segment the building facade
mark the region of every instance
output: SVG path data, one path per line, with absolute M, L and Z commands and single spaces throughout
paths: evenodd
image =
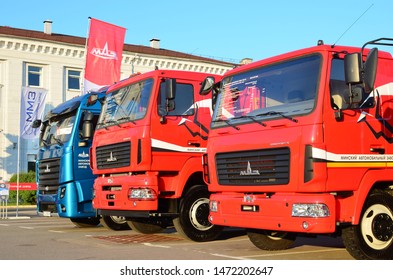
M 43 32 L 0 26 L 0 181 L 6 181 L 18 171 L 25 172 L 35 169 L 35 161 L 39 146 L 38 140 L 27 141 L 20 137 L 20 109 L 22 88 L 26 86 L 42 88 L 47 90 L 44 114 L 59 104 L 69 99 L 79 95 L 83 92 L 83 79 L 84 75 L 86 38 L 52 33 L 51 22 L 46 20 Z M 134 73 L 151 71 L 156 68 L 195 71 L 216 74 L 222 74 L 235 66 L 235 64 L 160 48 L 160 40 L 152 39 L 149 46 L 124 44 L 121 71 L 121 79 L 125 78 Z

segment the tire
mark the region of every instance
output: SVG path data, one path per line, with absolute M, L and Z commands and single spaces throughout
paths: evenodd
M 132 221 L 127 221 L 128 226 L 134 231 L 139 233 L 146 234 L 153 234 L 162 232 L 165 228 L 160 225 L 149 223 L 149 221 L 138 220 L 130 220 Z
M 209 198 L 210 194 L 208 191 L 206 186 L 200 185 L 195 185 L 189 189 L 180 202 L 179 212 L 179 216 L 173 220 L 174 226 L 178 233 L 184 237 L 193 241 L 199 242 L 203 242 L 215 240 L 219 236 L 222 231 L 223 227 L 211 224 L 208 219 L 209 213 Z
M 343 242 L 348 252 L 356 259 L 360 259 L 389 260 L 393 259 L 393 197 L 390 192 L 381 190 L 374 190 L 369 196 L 364 204 L 360 220 L 358 225 L 353 225 L 349 227 L 343 228 L 342 233 Z
M 258 230 L 251 230 L 251 229 L 246 232 L 251 242 L 257 247 L 263 250 L 274 251 L 287 249 L 292 246 L 296 239 L 296 234 L 292 233 L 276 231 Z
M 83 228 L 90 227 L 94 227 L 100 224 L 100 219 L 99 217 L 95 217 L 93 218 L 72 218 L 70 219 L 72 223 L 78 227 Z
M 120 216 L 107 216 L 103 215 L 101 218 L 101 224 L 105 227 L 112 230 L 118 231 L 125 230 L 129 230 L 131 229 L 124 217 Z

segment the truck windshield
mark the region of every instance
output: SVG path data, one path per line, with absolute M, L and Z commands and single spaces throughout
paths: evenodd
M 146 113 L 153 85 L 153 79 L 148 79 L 121 88 L 108 94 L 104 103 L 97 126 L 99 128 L 114 125 L 121 123 L 133 121 L 144 118 Z
M 61 145 L 70 140 L 72 131 L 75 123 L 75 115 L 69 115 L 57 117 L 48 121 L 44 122 L 43 134 L 40 142 L 40 146 L 46 146 L 54 144 L 58 144 Z
M 292 116 L 301 115 L 309 113 L 313 110 L 315 102 L 321 61 L 321 57 L 317 55 L 310 56 L 271 65 L 243 72 L 227 77 L 223 80 L 213 117 L 212 127 L 228 125 L 234 125 L 245 122 L 261 122 L 267 119 L 278 118 L 287 118 L 292 119 Z

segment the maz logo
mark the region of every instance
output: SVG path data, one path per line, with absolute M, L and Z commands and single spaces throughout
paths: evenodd
M 47 163 L 46 168 L 44 171 L 46 173 L 52 172 L 51 171 L 48 164 Z
M 108 160 L 105 161 L 109 162 L 112 162 L 117 161 L 117 158 L 113 156 L 113 152 L 110 152 L 110 157 L 106 159 Z
M 248 161 L 247 167 L 246 171 L 241 171 L 240 174 L 242 176 L 247 176 L 260 175 L 259 171 L 257 170 L 252 170 L 250 162 Z
M 99 57 L 103 59 L 110 59 L 117 60 L 117 55 L 115 51 L 110 51 L 108 48 L 108 43 L 106 42 L 104 47 L 103 49 L 97 48 L 93 48 L 91 52 L 92 55 Z

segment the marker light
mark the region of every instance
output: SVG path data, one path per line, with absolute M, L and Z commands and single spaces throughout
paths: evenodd
M 317 204 L 293 204 L 292 209 L 292 216 L 295 217 L 326 217 L 330 216 L 330 212 L 328 208 L 325 204 L 321 204 L 315 203 Z
M 63 199 L 65 196 L 66 188 L 65 187 L 61 187 L 60 190 L 60 199 Z
M 129 196 L 128 194 L 129 199 L 148 200 L 155 200 L 157 197 L 156 193 L 153 189 L 147 188 L 131 188 L 129 191 Z

